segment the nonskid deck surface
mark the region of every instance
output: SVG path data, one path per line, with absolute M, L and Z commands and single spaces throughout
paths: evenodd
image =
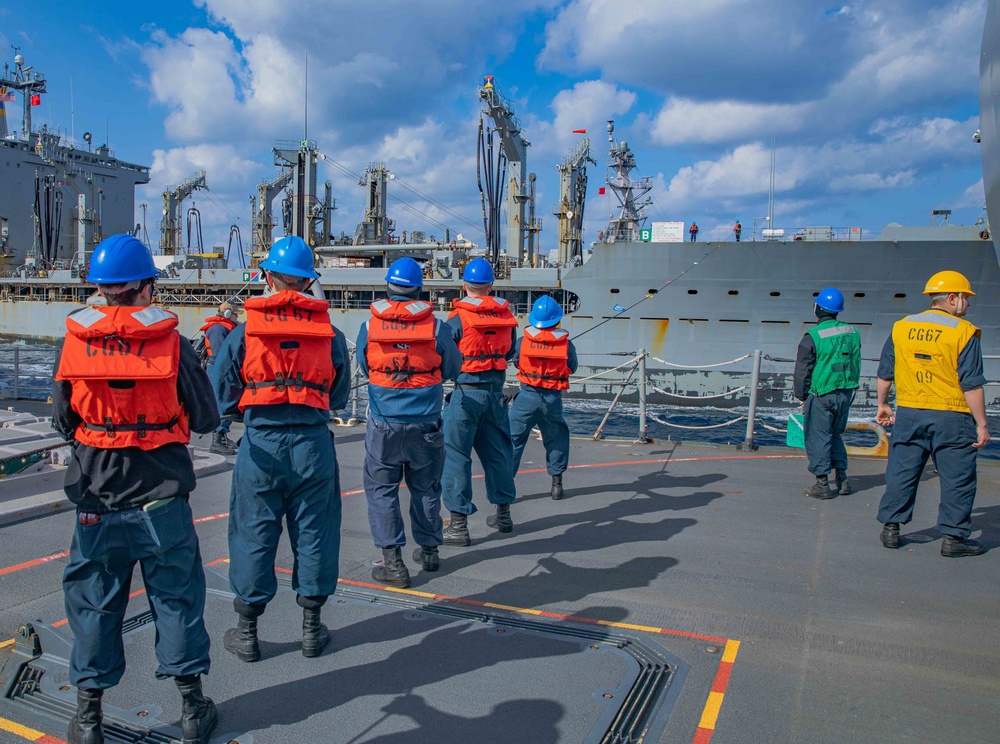
M 884 461 L 860 460 L 851 463 L 855 494 L 819 503 L 800 493 L 811 479 L 796 451 L 776 448 L 750 453 L 704 445 L 574 440 L 564 501 L 551 501 L 540 441 L 529 442 L 512 512 L 516 531 L 502 536 L 484 525 L 488 512 L 482 478 L 475 480 L 477 512 L 470 520 L 472 548 L 442 548 L 442 571 L 427 575 L 407 558 L 414 582 L 408 591 L 380 589 L 371 579 L 372 546 L 361 485 L 363 429 L 336 429 L 345 507 L 339 591 L 323 612 L 335 641 L 320 659 L 303 659 L 298 647 L 301 617 L 286 586 L 261 618 L 262 661 L 248 666 L 222 650 L 221 636 L 234 618 L 226 591 L 229 471 L 203 478 L 191 499 L 211 589 L 206 614 L 213 645 L 213 668 L 204 686 L 221 708 L 217 742 L 539 742 L 599 742 L 638 683 L 653 714 L 644 719 L 649 742 L 812 742 L 992 740 L 1000 722 L 1000 652 L 992 642 L 1000 609 L 1000 467 L 982 460 L 973 531 L 992 551 L 979 558 L 944 559 L 935 529 L 938 479 L 928 470 L 903 548 L 893 552 L 880 547 L 875 511 L 883 488 Z M 11 638 L 21 623 L 38 619 L 67 634 L 60 582 L 74 516 L 64 513 L 0 527 L 0 639 Z M 180 714 L 174 685 L 154 680 L 153 632 L 137 574 L 126 646 L 129 665 L 124 682 L 105 696 L 115 741 L 168 741 Z M 35 666 L 43 679 L 26 699 L 0 702 L 0 742 L 60 741 L 71 697 L 55 641 Z M 7 690 L 15 661 L 9 645 L 0 650 L 0 689 Z M 277 554 L 283 588 L 293 557 L 285 541 Z

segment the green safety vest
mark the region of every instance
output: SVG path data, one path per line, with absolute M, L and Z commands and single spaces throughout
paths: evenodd
M 816 349 L 816 365 L 811 378 L 810 392 L 818 396 L 840 389 L 858 389 L 861 362 L 860 351 L 861 347 L 859 333 L 855 327 L 834 319 L 829 319 L 821 322 L 808 331 L 814 342 Z

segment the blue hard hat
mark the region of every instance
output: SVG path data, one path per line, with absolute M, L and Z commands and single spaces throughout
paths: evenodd
M 563 314 L 563 310 L 561 306 L 555 299 L 548 295 L 538 299 L 534 304 L 527 320 L 531 325 L 541 329 L 546 329 L 558 325 L 562 318 Z
M 463 281 L 476 284 L 492 284 L 495 278 L 493 268 L 485 258 L 478 257 L 471 260 L 465 268 L 463 276 Z
M 292 276 L 306 278 L 318 278 L 319 276 L 314 267 L 314 258 L 312 250 L 300 236 L 286 236 L 276 241 L 272 246 L 265 261 L 260 263 L 260 267 L 266 271 Z
M 844 310 L 845 302 L 843 294 L 837 289 L 833 287 L 828 287 L 821 290 L 815 300 L 815 304 L 823 309 L 833 313 L 839 313 Z
M 389 268 L 385 278 L 386 282 L 400 286 L 407 287 L 422 287 L 423 274 L 420 265 L 412 257 L 403 257 L 394 261 Z
M 88 282 L 100 285 L 115 285 L 157 277 L 160 272 L 155 266 L 149 249 L 138 239 L 129 234 L 118 234 L 108 237 L 99 243 L 92 256 L 87 277 Z

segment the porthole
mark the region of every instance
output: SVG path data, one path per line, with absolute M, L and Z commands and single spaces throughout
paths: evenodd
M 654 288 L 652 288 L 647 290 L 647 294 L 652 295 L 653 295 L 657 294 L 659 290 Z
M 728 293 L 729 296 L 737 296 L 739 295 L 739 291 L 735 290 L 729 290 Z
M 690 289 L 686 292 L 690 295 L 694 295 L 698 294 L 698 290 L 692 289 Z
M 777 291 L 773 291 L 769 293 L 771 297 L 776 297 L 780 296 L 781 293 Z
M 857 292 L 859 293 L 854 293 L 854 297 L 857 298 L 863 298 L 867 295 L 863 292 Z
M 620 289 L 616 288 L 611 288 L 610 291 L 611 294 L 616 294 L 620 293 Z
M 900 299 L 904 299 L 906 298 L 906 294 L 904 293 L 895 293 L 893 298 Z
M 814 298 L 818 297 L 819 293 L 818 291 L 814 292 L 813 291 L 812 295 Z

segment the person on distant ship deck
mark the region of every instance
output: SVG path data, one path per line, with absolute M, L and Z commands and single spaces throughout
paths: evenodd
M 805 440 L 810 472 L 816 476 L 816 482 L 804 491 L 806 495 L 819 499 L 834 498 L 829 488 L 828 476 L 832 467 L 836 474 L 836 492 L 843 496 L 853 492 L 847 477 L 848 459 L 842 437 L 847 425 L 850 408 L 859 385 L 861 358 L 860 336 L 856 328 L 837 319 L 844 306 L 844 295 L 834 287 L 827 287 L 820 291 L 815 301 L 814 310 L 818 323 L 804 335 L 798 347 L 793 383 L 795 397 L 804 402 L 804 422 Z
M 740 221 L 736 221 L 735 226 L 734 224 L 733 230 L 736 242 L 741 242 L 741 235 L 742 227 Z
M 699 230 L 696 222 L 693 222 L 689 229 L 690 238 L 690 242 L 697 242 L 697 237 Z
M 880 538 L 883 547 L 896 550 L 900 545 L 900 525 L 910 522 L 920 478 L 929 457 L 933 456 L 939 475 L 941 493 L 937 530 L 944 535 L 941 547 L 942 557 L 978 556 L 986 551 L 982 543 L 969 538 L 972 526 L 971 515 L 977 489 L 977 452 L 991 440 L 985 410 L 983 362 L 979 328 L 962 318 L 970 307 L 968 298 L 975 295 L 967 278 L 956 271 L 941 271 L 929 279 L 923 293 L 931 296 L 931 309 L 897 321 L 883 349 L 878 370 L 878 424 L 894 424 L 886 473 L 886 488 L 876 517 L 884 525 Z M 888 394 L 894 382 L 896 387 L 896 415 L 888 405 Z

